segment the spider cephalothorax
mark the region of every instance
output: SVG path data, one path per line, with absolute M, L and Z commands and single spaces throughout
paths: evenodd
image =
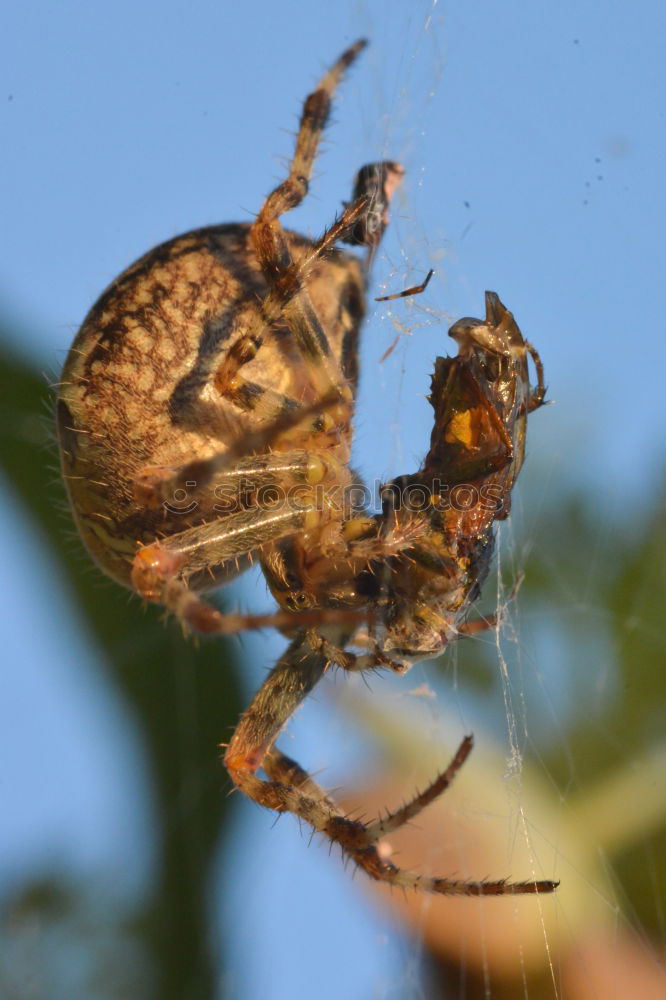
M 431 397 L 435 418 L 430 450 L 419 472 L 386 485 L 381 515 L 359 510 L 352 500 L 357 479 L 349 466 L 359 340 L 370 260 L 388 222 L 388 203 L 404 172 L 396 162 L 363 166 L 341 217 L 316 242 L 283 229 L 279 218 L 304 198 L 336 85 L 365 43 L 357 42 L 341 56 L 306 100 L 288 176 L 265 201 L 254 223 L 215 226 L 185 234 L 152 250 L 117 278 L 91 310 L 70 350 L 58 396 L 58 423 L 63 470 L 80 533 L 101 569 L 148 600 L 161 603 L 189 629 L 219 634 L 271 624 L 282 629 L 292 642 L 242 718 L 226 751 L 225 762 L 235 784 L 261 805 L 294 813 L 330 838 L 373 877 L 401 886 L 458 894 L 551 891 L 554 882 L 476 882 L 424 877 L 396 868 L 375 846 L 380 837 L 408 820 L 443 791 L 472 748 L 465 739 L 448 770 L 410 804 L 373 825 L 350 821 L 312 778 L 273 745 L 285 723 L 332 662 L 350 671 L 387 666 L 401 673 L 417 659 L 438 654 L 451 639 L 480 627 L 464 620 L 489 566 L 494 520 L 506 515 L 511 489 L 522 462 L 526 417 L 544 398 L 538 359 L 495 294 L 487 293 L 487 319 L 459 321 L 450 331 L 460 344 L 457 358 L 437 359 Z M 223 615 L 200 596 L 243 570 L 257 556 L 281 611 L 269 616 Z M 530 390 L 526 360 L 530 351 L 538 364 L 539 389 Z M 365 260 L 335 246 L 340 242 L 367 248 Z

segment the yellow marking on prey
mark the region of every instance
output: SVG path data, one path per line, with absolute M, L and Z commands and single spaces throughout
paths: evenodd
M 453 415 L 447 426 L 445 434 L 445 440 L 449 443 L 454 443 L 459 442 L 467 447 L 471 447 L 473 437 L 472 410 L 465 410 Z

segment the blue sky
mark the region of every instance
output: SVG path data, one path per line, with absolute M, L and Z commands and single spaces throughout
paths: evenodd
M 0 301 L 23 335 L 18 347 L 46 371 L 58 370 L 69 342 L 91 303 L 120 270 L 151 246 L 179 232 L 210 222 L 249 219 L 281 172 L 302 100 L 323 68 L 353 39 L 366 35 L 372 43 L 343 85 L 310 198 L 287 219 L 292 227 L 317 234 L 333 218 L 360 164 L 385 157 L 402 160 L 408 173 L 373 275 L 375 294 L 397 290 L 437 269 L 425 297 L 375 307 L 366 329 L 356 462 L 370 479 L 413 470 L 428 441 L 430 417 L 424 398 L 433 357 L 447 351 L 446 330 L 452 318 L 482 313 L 484 289 L 496 289 L 542 354 L 555 406 L 534 417 L 525 480 L 603 491 L 602 518 L 622 508 L 641 516 L 663 474 L 664 108 L 665 6 L 652 0 L 595 4 L 476 0 L 463 3 L 344 0 L 339 3 L 156 2 L 101 4 L 71 0 L 55 5 L 29 0 L 6 11 L 0 48 L 0 131 L 3 136 Z M 106 688 L 67 599 L 7 490 L 2 488 L 6 650 L 22 671 L 4 679 L 0 756 L 11 818 L 0 834 L 0 874 L 15 873 L 56 854 L 80 869 L 114 867 L 147 817 L 136 814 L 142 797 L 127 791 L 127 771 L 140 792 L 142 779 L 132 727 Z M 290 895 L 290 918 L 307 934 L 308 916 L 324 893 L 337 951 L 350 955 L 362 996 L 390 995 L 378 987 L 404 959 L 383 925 L 372 922 L 358 892 L 341 885 L 323 850 L 306 850 L 292 829 L 248 808 L 238 820 L 262 857 L 269 844 L 292 879 L 267 875 L 266 908 L 277 893 Z M 229 971 L 237 996 L 307 996 L 293 986 L 281 994 L 278 975 L 263 981 L 268 964 Z M 265 666 L 279 649 L 278 641 L 266 636 L 245 646 Z M 22 608 L 38 599 L 44 627 L 29 633 Z M 239 599 L 265 607 L 264 587 L 250 579 Z M 344 984 L 344 971 L 332 969 L 328 997 Z M 311 942 L 313 961 L 330 961 L 324 944 Z M 406 330 L 388 361 L 378 361 L 399 330 Z M 304 756 L 313 759 L 313 736 L 303 733 Z M 312 707 L 315 730 L 328 709 Z

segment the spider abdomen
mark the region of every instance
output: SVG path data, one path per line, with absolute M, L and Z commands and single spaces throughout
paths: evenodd
M 275 399 L 286 409 L 311 403 L 303 362 L 286 325 L 275 324 L 267 333 L 262 350 L 244 365 L 242 385 L 233 392 L 220 392 L 212 378 L 231 348 L 243 335 L 247 320 L 268 289 L 249 237 L 250 225 L 230 224 L 192 231 L 154 248 L 120 275 L 90 310 L 69 352 L 58 393 L 57 416 L 63 472 L 80 532 L 93 557 L 109 575 L 129 586 L 131 565 L 138 543 L 144 544 L 211 520 L 220 514 L 213 488 L 203 491 L 184 485 L 158 507 L 146 506 L 137 495 L 137 483 L 145 469 L 169 469 L 211 458 L 275 419 Z M 307 294 L 318 315 L 331 350 L 355 392 L 357 336 L 364 312 L 364 284 L 359 258 L 336 249 L 313 265 L 307 279 Z M 313 246 L 308 239 L 288 231 L 288 244 L 295 259 Z M 317 430 L 311 418 L 299 437 L 311 447 L 317 447 Z M 288 437 L 290 447 L 299 442 L 296 428 Z M 322 448 L 331 446 L 322 429 Z

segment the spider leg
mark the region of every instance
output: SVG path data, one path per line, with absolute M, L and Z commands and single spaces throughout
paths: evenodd
M 251 230 L 251 237 L 257 257 L 270 289 L 259 305 L 248 304 L 243 320 L 243 333 L 228 350 L 215 375 L 215 385 L 219 392 L 231 398 L 238 391 L 241 367 L 255 358 L 264 341 L 267 331 L 282 318 L 286 321 L 304 358 L 310 362 L 310 380 L 316 393 L 320 395 L 337 386 L 341 392 L 348 391 L 340 366 L 332 353 L 322 325 L 306 291 L 307 281 L 316 263 L 341 239 L 359 243 L 350 236 L 366 225 L 374 201 L 367 192 L 363 192 L 344 208 L 342 214 L 308 250 L 293 260 L 286 235 L 279 222 L 279 213 L 267 221 L 263 216 L 267 206 L 271 206 L 271 212 L 281 205 L 272 203 L 270 195 Z M 400 182 L 403 171 L 397 164 L 382 163 L 370 165 L 382 183 L 382 233 L 388 221 L 388 205 L 393 192 Z M 371 246 L 376 246 L 381 234 L 372 236 Z M 273 194 L 281 190 L 281 184 Z
M 331 355 L 326 338 L 312 307 L 302 291 L 304 275 L 293 263 L 287 239 L 279 220 L 281 215 L 297 206 L 307 194 L 312 170 L 323 132 L 329 116 L 333 94 L 345 71 L 367 43 L 362 39 L 346 50 L 331 68 L 327 71 L 304 103 L 296 143 L 287 178 L 278 185 L 266 199 L 251 229 L 250 238 L 269 288 L 269 297 L 263 309 L 278 306 L 280 315 L 284 315 L 303 353 L 315 361 L 318 376 L 316 388 L 320 394 L 343 382 L 338 367 Z
M 342 809 L 310 775 L 295 761 L 280 751 L 277 747 L 273 746 L 266 754 L 262 762 L 263 770 L 271 780 L 289 786 L 318 801 L 334 814 L 343 815 Z
M 229 636 L 240 632 L 273 628 L 291 632 L 299 628 L 318 627 L 362 622 L 367 616 L 362 612 L 349 609 L 314 609 L 310 611 L 282 611 L 266 614 L 221 613 L 202 600 L 193 591 L 187 591 L 186 595 L 188 602 L 187 606 L 189 616 L 186 620 L 181 616 L 184 626 L 208 635 L 212 634 Z
M 342 239 L 371 246 L 376 245 L 387 222 L 387 206 L 402 176 L 402 168 L 392 163 L 374 164 L 363 168 L 358 175 L 352 204 L 346 206 L 342 218 L 334 224 L 302 259 L 293 261 L 288 240 L 279 218 L 302 202 L 308 192 L 309 182 L 323 132 L 329 117 L 333 95 L 345 71 L 367 43 L 362 40 L 349 47 L 325 74 L 304 103 L 294 151 L 287 176 L 267 197 L 250 231 L 250 240 L 270 291 L 259 312 L 244 339 L 256 337 L 259 325 L 269 325 L 281 317 L 285 319 L 304 358 L 311 363 L 310 378 L 318 396 L 335 387 L 343 387 L 349 391 L 321 324 L 305 290 L 306 278 L 314 263 L 337 241 Z M 377 212 L 377 202 L 381 205 L 381 228 L 369 223 Z M 356 238 L 358 232 L 368 233 L 368 238 Z
M 346 608 L 318 608 L 302 611 L 279 611 L 268 614 L 245 614 L 219 611 L 199 596 L 181 576 L 183 564 L 177 551 L 167 551 L 156 543 L 140 549 L 134 561 L 132 576 L 134 586 L 144 598 L 162 604 L 178 618 L 184 627 L 204 634 L 231 635 L 241 631 L 276 628 L 291 632 L 299 628 L 332 625 L 357 627 L 368 619 L 368 615 L 365 611 Z M 216 554 L 218 558 L 222 542 L 214 538 Z M 220 561 L 229 561 L 229 555 L 223 555 Z M 294 530 L 291 526 L 288 533 Z
M 400 809 L 373 824 L 365 824 L 342 815 L 338 806 L 300 766 L 274 749 L 273 744 L 285 724 L 325 672 L 329 660 L 316 646 L 316 637 L 308 630 L 296 637 L 257 693 L 234 733 L 225 753 L 225 764 L 235 785 L 257 803 L 278 812 L 290 812 L 300 817 L 342 849 L 353 861 L 373 878 L 399 887 L 448 895 L 486 895 L 517 894 L 553 891 L 557 883 L 546 881 L 513 883 L 503 880 L 489 882 L 430 877 L 401 869 L 385 858 L 377 845 L 380 838 L 409 820 L 445 790 L 471 749 L 471 738 L 466 739 L 448 768 L 431 786 Z M 324 630 L 332 643 L 345 642 L 350 631 L 340 628 Z M 270 780 L 262 780 L 256 773 L 262 766 Z
M 315 262 L 336 239 L 344 238 L 364 226 L 374 201 L 366 193 L 362 194 L 346 207 L 341 220 L 325 233 L 312 252 L 293 263 L 286 237 L 277 217 L 268 222 L 262 218 L 263 209 L 251 231 L 256 254 L 269 284 L 269 294 L 262 306 L 262 312 L 269 307 L 285 320 L 304 359 L 309 363 L 310 370 L 309 378 L 318 394 L 323 394 L 333 387 L 347 386 L 339 364 L 333 355 L 324 330 L 307 293 L 307 276 Z M 381 204 L 387 206 L 393 192 L 402 179 L 402 168 L 388 163 L 374 165 L 382 184 Z M 387 210 L 384 206 L 382 217 L 382 233 L 387 221 Z M 377 246 L 380 234 L 372 236 L 371 247 Z
M 150 600 L 162 603 L 186 623 L 201 631 L 222 631 L 219 614 L 195 596 L 186 582 L 190 576 L 235 560 L 296 532 L 314 529 L 330 514 L 319 495 L 327 486 L 341 482 L 341 467 L 332 456 L 301 451 L 259 455 L 246 459 L 231 470 L 216 477 L 212 476 L 210 465 L 202 461 L 199 476 L 201 482 L 210 482 L 220 503 L 212 508 L 222 515 L 210 522 L 191 527 L 144 546 L 135 555 L 131 580 L 138 593 Z M 158 478 L 147 485 L 159 496 L 162 487 Z M 180 481 L 180 474 L 175 475 L 162 481 Z M 196 474 L 191 465 L 188 472 Z
M 440 796 L 449 786 L 467 759 L 473 747 L 473 738 L 470 734 L 463 739 L 455 755 L 446 769 L 437 776 L 429 786 L 398 809 L 389 813 L 384 817 L 367 826 L 368 837 L 373 842 L 397 830 L 417 816 L 421 811 Z
M 241 334 L 226 352 L 214 375 L 214 385 L 219 393 L 246 410 L 263 410 L 276 404 L 264 388 L 246 381 L 241 373 L 242 367 L 255 358 L 268 334 L 280 320 L 286 323 L 304 362 L 304 372 L 309 398 L 317 399 L 336 391 L 340 397 L 340 413 L 330 413 L 343 427 L 349 424 L 353 402 L 353 379 L 345 375 L 307 290 L 308 280 L 315 265 L 340 240 L 375 248 L 388 222 L 388 204 L 404 172 L 398 164 L 388 162 L 368 165 L 357 176 L 352 202 L 346 205 L 341 217 L 311 247 L 293 259 L 288 237 L 280 224 L 280 217 L 300 203 L 307 193 L 313 166 L 330 111 L 332 96 L 344 72 L 367 43 L 360 41 L 345 51 L 305 100 L 294 152 L 287 177 L 267 197 L 250 230 L 250 241 L 269 289 L 260 304 L 250 302 L 238 313 L 237 321 Z M 354 354 L 363 309 L 361 304 L 349 322 L 346 349 L 347 356 Z
M 339 401 L 337 395 L 331 395 L 319 403 L 300 409 L 293 407 L 269 424 L 238 438 L 226 449 L 206 459 L 199 459 L 178 467 L 146 466 L 135 475 L 134 494 L 136 502 L 148 507 L 168 505 L 178 490 L 199 491 L 212 484 L 217 497 L 237 496 L 240 490 L 272 486 L 279 482 L 285 489 L 302 485 L 315 485 L 327 477 L 339 475 L 341 471 L 339 465 L 331 455 L 294 449 L 287 452 L 270 453 L 265 450 L 282 434 L 298 426 L 310 416 L 315 415 L 320 433 L 336 426 L 327 411 Z M 214 508 L 218 513 L 227 513 L 227 508 L 221 505 Z
M 223 632 L 222 614 L 199 598 L 186 582 L 189 576 L 236 560 L 264 544 L 301 530 L 305 527 L 312 508 L 297 509 L 286 503 L 277 507 L 265 509 L 259 507 L 244 509 L 206 524 L 196 526 L 141 547 L 134 558 L 131 578 L 135 590 L 146 599 L 162 604 L 185 624 L 203 632 Z
M 293 812 L 305 819 L 318 829 L 324 828 L 329 820 L 338 811 L 323 802 L 321 797 L 313 800 L 298 787 L 281 781 L 264 781 L 255 774 L 282 729 L 301 703 L 322 677 L 327 667 L 326 657 L 310 648 L 307 632 L 301 632 L 292 642 L 255 695 L 250 706 L 243 715 L 226 749 L 225 764 L 235 784 L 253 799 L 261 804 L 280 812 Z
M 256 248 L 263 243 L 265 230 L 275 229 L 279 233 L 279 217 L 295 207 L 304 199 L 308 191 L 309 181 L 323 132 L 329 117 L 333 95 L 345 71 L 367 44 L 366 40 L 359 40 L 347 49 L 322 77 L 313 92 L 309 94 L 304 103 L 296 143 L 287 178 L 277 186 L 265 200 L 253 227 L 252 238 Z M 269 255 L 258 254 L 266 279 L 270 284 L 274 279 L 274 270 L 270 269 Z M 268 233 L 267 245 L 275 254 L 282 247 L 284 236 L 275 239 Z M 272 261 L 282 271 L 290 262 L 287 249 L 287 258 Z
M 214 376 L 214 383 L 218 392 L 245 409 L 255 409 L 259 401 L 257 387 L 245 381 L 240 369 L 255 358 L 272 327 L 282 319 L 287 322 L 304 357 L 312 362 L 307 371 L 315 397 L 325 394 L 333 388 L 349 402 L 350 393 L 340 366 L 332 353 L 322 325 L 305 291 L 305 286 L 314 266 L 333 246 L 356 226 L 366 210 L 366 200 L 358 199 L 347 206 L 338 220 L 294 262 L 286 237 L 276 221 L 284 245 L 277 259 L 271 261 L 267 276 L 269 291 L 259 304 L 250 303 L 244 311 L 241 325 L 244 332 L 227 351 Z M 261 252 L 257 250 L 259 262 L 263 265 L 271 251 L 265 246 Z M 260 394 L 271 391 L 260 388 Z

